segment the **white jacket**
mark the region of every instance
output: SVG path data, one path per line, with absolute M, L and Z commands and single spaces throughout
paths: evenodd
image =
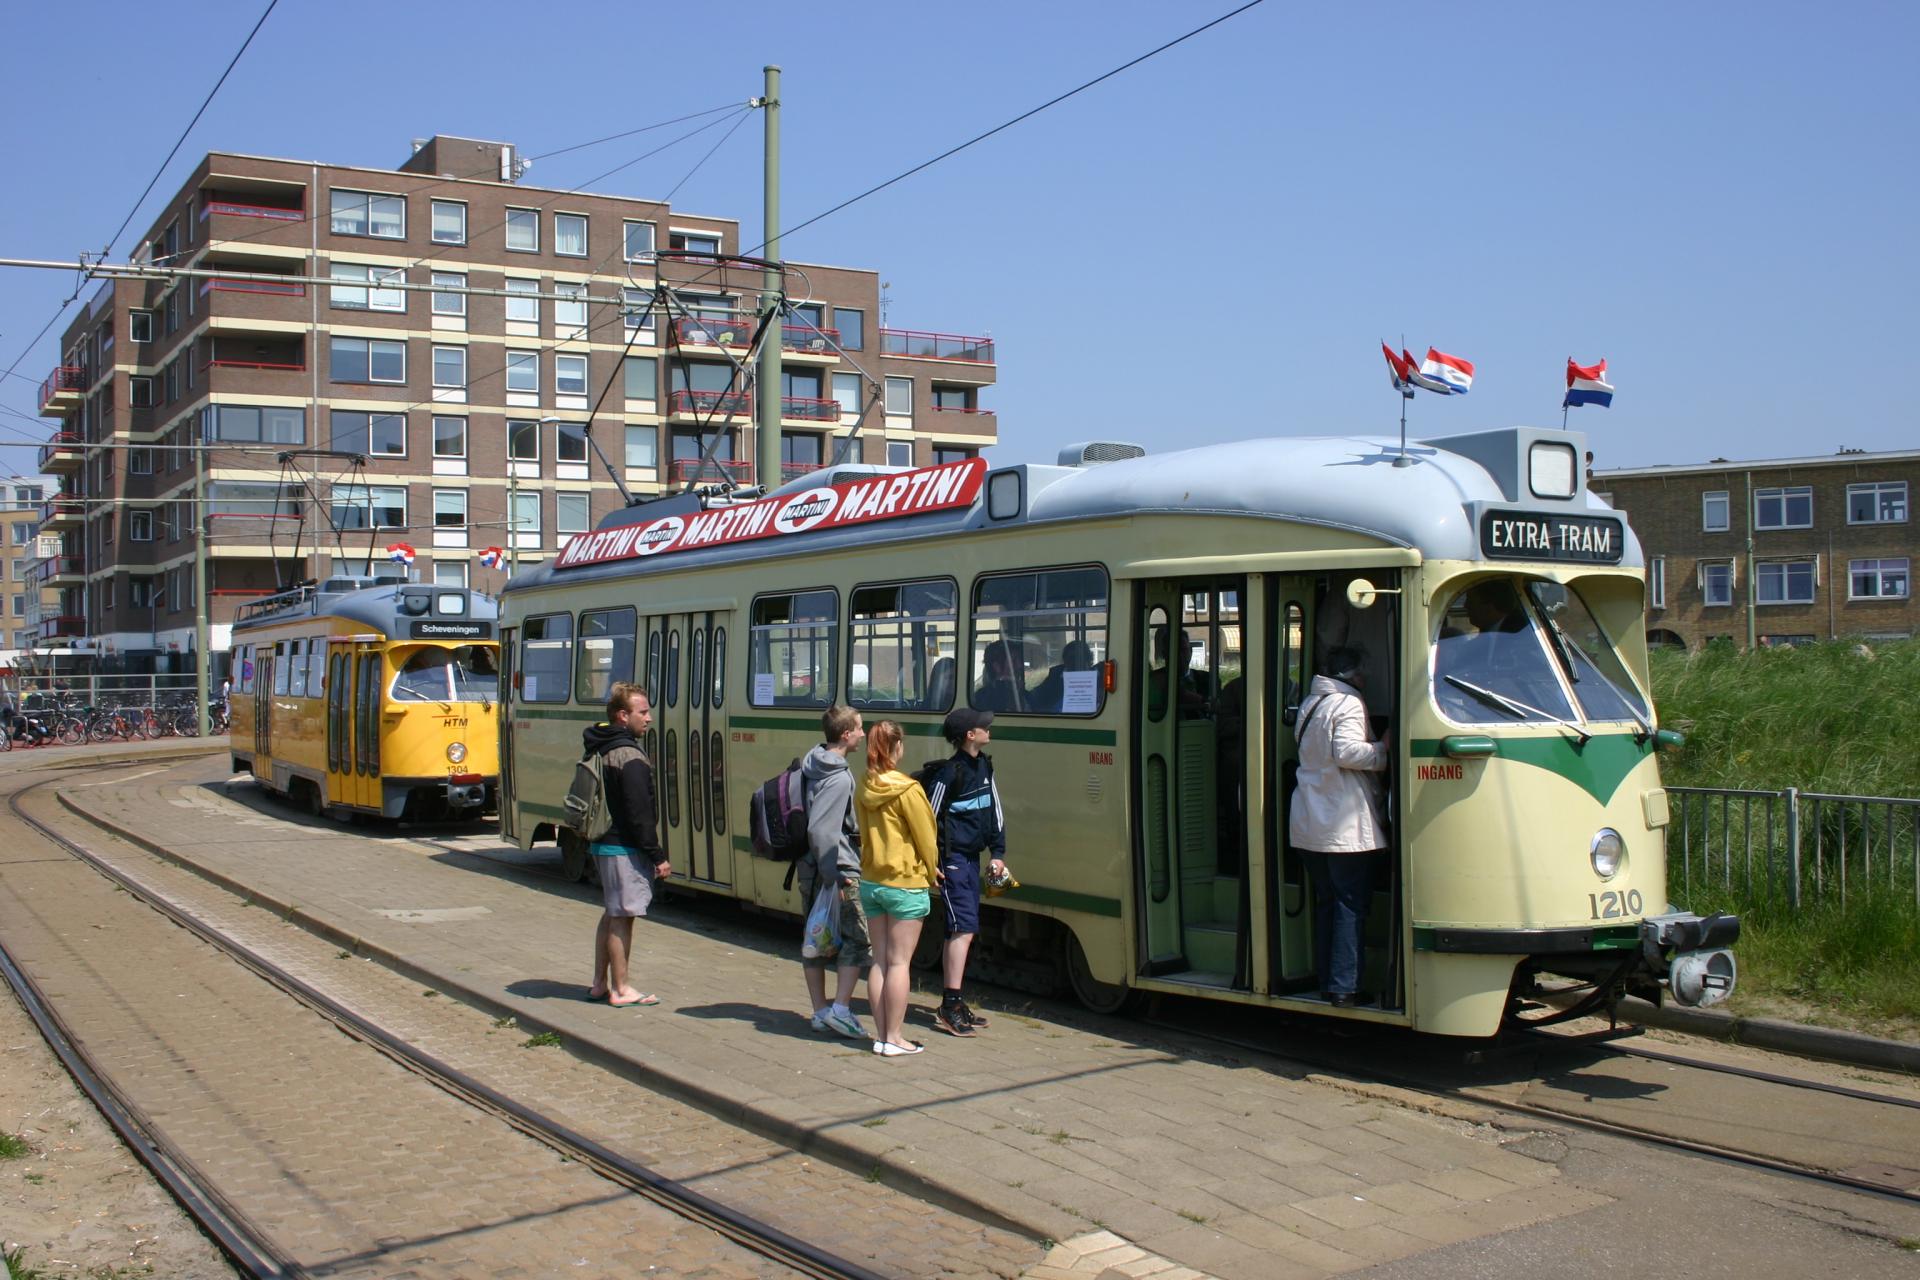
M 1386 842 L 1378 799 L 1379 785 L 1373 775 L 1386 770 L 1390 754 L 1383 744 L 1370 741 L 1366 704 L 1350 685 L 1316 674 L 1301 705 L 1295 730 L 1298 741 L 1298 785 L 1290 803 L 1289 840 L 1294 847 L 1315 852 L 1356 853 L 1385 848 Z

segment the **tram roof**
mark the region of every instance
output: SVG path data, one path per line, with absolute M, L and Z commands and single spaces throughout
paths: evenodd
M 398 622 L 454 616 L 478 622 L 492 622 L 498 619 L 498 603 L 482 593 L 460 588 L 388 579 L 336 578 L 317 583 L 308 583 L 253 602 L 233 626 L 236 632 L 312 617 L 340 618 L 361 624 L 391 636 Z M 457 594 L 466 598 L 462 611 L 456 615 L 438 608 L 437 597 Z M 425 608 L 403 609 L 403 599 L 425 600 Z
M 1347 530 L 1420 552 L 1424 559 L 1481 560 L 1480 514 L 1487 510 L 1567 515 L 1613 513 L 1611 505 L 1587 489 L 1584 434 L 1545 428 L 1517 427 L 1408 442 L 1405 466 L 1397 436 L 1271 437 L 1229 442 L 1084 466 L 1014 465 L 992 469 L 972 505 L 889 521 L 693 549 L 663 556 L 555 569 L 551 560 L 516 574 L 506 592 L 567 583 L 678 571 L 788 554 L 808 554 L 1023 524 L 1036 526 L 1137 514 L 1175 513 L 1253 516 Z M 1529 482 L 1529 453 L 1536 443 L 1572 450 L 1572 495 L 1564 498 L 1538 497 Z M 598 528 L 635 525 L 698 508 L 694 498 L 676 496 L 614 512 Z M 990 519 L 987 496 L 993 477 L 1010 471 L 1023 475 L 1024 499 L 1017 517 Z M 867 466 L 829 469 L 783 485 L 772 493 L 799 493 L 811 487 L 910 469 Z M 1629 527 L 1619 566 L 1640 567 L 1642 552 Z

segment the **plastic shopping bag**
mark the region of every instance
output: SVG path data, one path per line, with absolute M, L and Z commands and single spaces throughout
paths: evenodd
M 803 938 L 802 954 L 804 958 L 821 959 L 836 956 L 840 946 L 838 923 L 838 885 L 827 884 L 819 890 L 807 918 Z

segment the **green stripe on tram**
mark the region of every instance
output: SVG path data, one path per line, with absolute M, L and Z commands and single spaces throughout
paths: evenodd
M 1007 892 L 1005 898 L 1033 904 L 1117 919 L 1121 917 L 1121 905 L 1118 899 L 1023 883 L 1020 888 Z M 753 849 L 750 837 L 735 834 L 732 838 L 733 849 L 738 853 L 752 855 Z
M 1639 742 L 1633 734 L 1593 735 L 1583 748 L 1564 732 L 1548 737 L 1504 737 L 1488 735 L 1496 757 L 1547 771 L 1577 785 L 1603 804 L 1609 801 L 1630 774 L 1652 750 L 1651 741 Z M 1448 758 L 1443 739 L 1415 739 L 1409 744 L 1410 756 L 1414 758 Z

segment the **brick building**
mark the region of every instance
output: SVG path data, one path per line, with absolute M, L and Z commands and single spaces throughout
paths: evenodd
M 1847 637 L 1884 639 L 1912 637 L 1917 627 L 1909 577 L 1916 543 L 1909 502 L 1920 477 L 1920 451 L 1844 451 L 1832 456 L 1601 471 L 1591 474 L 1590 486 L 1626 513 L 1648 557 L 1649 641 L 1694 647 L 1719 638 L 1745 645 L 1750 633 L 1759 643 L 1798 643 Z
M 44 612 L 50 614 L 56 601 L 42 585 L 39 526 L 44 498 L 54 483 L 46 477 L 0 476 L 0 654 L 19 654 L 34 648 Z
M 489 545 L 538 561 L 622 501 L 587 432 L 637 498 L 696 481 L 753 480 L 755 407 L 733 362 L 746 358 L 761 285 L 760 272 L 655 253 L 736 254 L 743 249 L 736 220 L 679 212 L 658 201 L 523 187 L 511 145 L 435 136 L 394 171 L 210 152 L 154 221 L 134 261 L 236 273 L 233 279 L 107 280 L 62 337 L 57 367 L 42 386 L 42 414 L 61 420 L 40 458 L 62 481 L 44 508 L 45 529 L 63 540 L 45 571 L 62 596 L 41 637 L 90 635 L 105 667 L 183 669 L 193 633 L 192 560 L 196 519 L 207 532 L 213 649 L 221 652 L 237 604 L 285 582 L 380 566 L 398 541 L 416 549 L 415 577 L 488 589 L 504 579 L 477 559 Z M 856 461 L 918 466 L 972 455 L 997 441 L 997 417 L 979 401 L 997 375 L 991 339 L 879 327 L 879 275 L 873 270 L 790 263 L 781 378 L 783 479 L 820 467 L 857 425 Z M 643 312 L 658 283 L 672 285 L 690 312 Z M 206 510 L 191 510 L 196 459 L 206 468 Z

